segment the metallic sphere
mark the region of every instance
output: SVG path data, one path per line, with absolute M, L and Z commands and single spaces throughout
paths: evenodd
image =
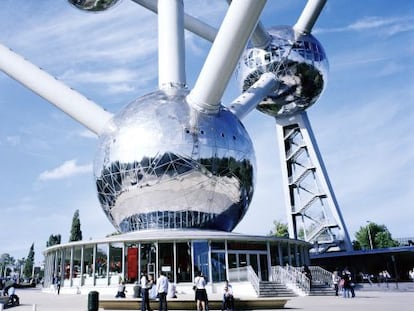
M 323 48 L 319 41 L 310 34 L 300 34 L 294 31 L 292 27 L 284 26 L 272 28 L 268 31 L 272 39 L 269 45 L 265 48 L 247 48 L 244 53 L 239 64 L 237 72 L 238 80 L 243 91 L 245 91 L 257 81 L 263 73 L 270 72 L 275 74 L 280 84 L 279 88 L 258 105 L 257 110 L 276 117 L 280 117 L 292 114 L 304 110 L 316 102 L 326 85 L 329 65 Z
M 93 12 L 97 12 L 106 10 L 116 4 L 116 3 L 121 0 L 68 0 L 68 2 L 77 8 L 84 11 Z
M 186 101 L 187 90 L 156 91 L 133 101 L 117 114 L 100 138 L 100 145 L 94 166 L 94 171 L 99 201 L 107 217 L 116 228 L 122 232 L 156 228 L 197 228 L 232 231 L 245 214 L 252 199 L 256 167 L 253 146 L 249 136 L 242 124 L 233 114 L 223 107 L 217 114 L 205 114 L 192 109 Z

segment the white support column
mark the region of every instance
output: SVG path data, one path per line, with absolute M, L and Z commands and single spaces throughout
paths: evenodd
M 278 246 L 278 252 L 279 260 L 279 264 L 281 267 L 284 263 L 283 258 L 283 252 L 282 247 L 283 247 L 281 243 L 279 241 Z
M 317 245 L 323 252 L 343 250 L 348 251 L 352 250 L 352 245 L 332 187 L 307 116 L 306 111 L 289 117 L 276 119 L 282 175 L 285 202 L 288 219 L 289 234 L 291 238 L 302 238 L 308 242 Z M 299 237 L 301 232 L 304 237 Z M 313 252 L 319 252 L 315 248 Z
M 185 69 L 184 29 L 183 15 L 184 13 L 183 0 L 158 0 L 158 42 L 159 64 L 159 89 L 183 88 L 186 84 Z
M 82 245 L 81 250 L 81 254 L 80 271 L 80 284 L 78 285 L 83 286 L 84 284 L 84 277 L 85 279 L 84 273 L 85 275 L 84 266 L 84 251 L 85 245 Z
M 112 114 L 106 111 L 95 103 L 79 93 L 67 86 L 63 83 L 31 63 L 5 46 L 0 44 L 0 69 L 8 75 L 60 109 L 64 112 L 99 136 L 108 122 L 112 118 Z
M 92 272 L 93 286 L 97 285 L 96 284 L 96 276 L 95 278 L 96 272 L 96 262 L 97 250 L 97 246 L 98 245 L 94 244 L 93 249 L 93 257 L 92 268 L 93 266 Z
M 196 109 L 206 113 L 217 113 L 219 110 L 221 98 L 232 74 L 252 32 L 257 23 L 262 10 L 265 4 L 266 0 L 233 0 L 224 19 L 214 42 L 198 78 L 193 89 L 187 97 L 188 102 Z
M 291 246 L 289 242 L 288 242 L 287 246 L 288 252 L 288 263 L 290 267 L 292 264 L 291 248 Z
M 71 247 L 70 250 L 70 265 L 69 274 L 70 272 L 69 278 L 69 282 L 71 288 L 73 285 L 73 276 L 74 272 L 73 274 L 74 268 L 73 264 L 74 256 L 74 247 Z

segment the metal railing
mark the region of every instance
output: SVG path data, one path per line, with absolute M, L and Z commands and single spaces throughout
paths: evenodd
M 313 282 L 320 284 L 331 286 L 333 286 L 333 282 L 332 275 L 334 274 L 324 269 L 319 266 L 309 266 L 309 268 L 311 272 Z
M 234 268 L 229 269 L 228 277 L 230 282 L 240 282 L 247 281 L 251 283 L 254 289 L 259 296 L 260 292 L 260 284 L 259 286 L 260 281 L 258 277 L 253 268 L 249 265 L 244 267 Z
M 310 280 L 302 273 L 300 269 L 290 266 L 284 266 L 286 267 L 278 266 L 273 266 L 271 272 L 273 282 L 280 283 L 284 284 L 288 288 L 292 290 L 299 295 L 307 295 L 310 291 Z
M 295 267 L 288 265 L 286 266 L 274 266 L 271 268 L 270 281 L 282 284 L 296 293 L 301 296 L 309 294 L 311 289 L 311 281 L 302 271 L 304 267 Z M 242 267 L 229 269 L 228 277 L 230 282 L 250 282 L 258 295 L 260 295 L 260 280 L 254 270 L 251 266 Z M 329 286 L 332 286 L 332 273 L 318 266 L 309 266 L 312 277 L 312 283 L 317 284 L 321 284 Z

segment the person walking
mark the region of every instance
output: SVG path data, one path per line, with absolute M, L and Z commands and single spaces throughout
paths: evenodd
M 340 277 L 338 271 L 339 270 L 335 270 L 332 275 L 332 280 L 334 287 L 335 292 L 335 296 L 338 296 L 339 286 Z
M 206 281 L 202 272 L 200 272 L 198 276 L 195 278 L 194 283 L 195 293 L 196 305 L 197 311 L 205 311 L 209 309 L 207 309 L 208 299 L 207 294 L 205 286 L 206 286 Z
M 168 310 L 167 303 L 167 299 L 166 299 L 168 291 L 168 279 L 165 274 L 165 272 L 161 271 L 158 279 L 157 280 L 157 293 L 159 300 L 159 311 L 166 311 Z
M 148 278 L 146 274 L 147 273 L 143 273 L 141 277 L 140 284 L 141 282 L 141 294 L 142 298 L 141 303 L 141 311 L 150 311 L 149 296 L 149 291 L 152 286 L 152 283 Z
M 309 267 L 305 264 L 303 268 L 302 272 L 309 280 L 310 287 L 312 287 L 312 275 Z
M 58 276 L 56 284 L 57 292 L 58 296 L 60 294 L 61 284 L 60 276 L 59 278 Z

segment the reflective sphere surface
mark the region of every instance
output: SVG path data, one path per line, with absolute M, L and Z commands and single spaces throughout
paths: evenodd
M 100 146 L 95 162 L 94 171 L 99 201 L 108 218 L 115 227 L 122 232 L 156 228 L 199 228 L 232 231 L 245 214 L 252 198 L 254 188 L 255 168 L 255 157 L 251 140 L 241 122 L 230 112 L 223 107 L 216 115 L 203 114 L 192 109 L 186 102 L 187 90 L 176 90 L 173 94 L 158 91 L 139 98 L 128 105 L 113 118 L 114 129 L 108 126 L 108 130 L 100 137 Z
M 279 88 L 273 93 L 268 96 L 262 103 L 258 105 L 257 109 L 269 115 L 277 117 L 289 115 L 304 110 L 316 102 L 326 85 L 329 65 L 323 48 L 319 41 L 310 34 L 304 35 L 296 33 L 291 27 L 285 26 L 268 29 L 268 31 L 272 38 L 271 43 L 265 49 L 261 48 L 247 48 L 242 57 L 237 70 L 237 78 L 243 91 L 247 89 L 258 80 L 263 73 L 270 72 L 274 73 L 280 83 Z
M 96 12 L 103 11 L 111 7 L 121 0 L 68 0 L 68 2 L 77 8 L 81 10 L 86 11 Z

